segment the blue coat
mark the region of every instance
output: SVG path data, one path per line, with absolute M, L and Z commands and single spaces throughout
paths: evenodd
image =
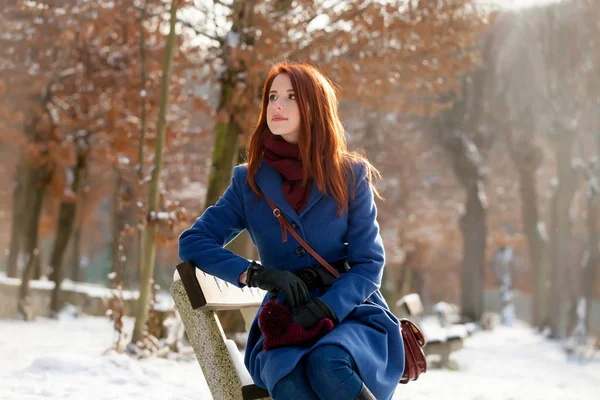
M 332 198 L 321 193 L 314 182 L 307 205 L 298 215 L 289 204 L 281 191 L 282 178 L 274 168 L 261 163 L 256 175 L 257 186 L 281 209 L 283 214 L 306 242 L 327 261 L 332 262 L 346 258 L 351 268 L 349 272 L 342 274 L 321 298 L 329 305 L 341 322 L 336 328 L 309 348 L 292 346 L 266 351 L 262 351 L 263 337 L 255 318 L 249 334 L 245 356 L 245 364 L 255 383 L 271 392 L 278 381 L 292 370 L 302 357 L 315 348 L 327 344 L 335 344 L 344 348 L 352 355 L 361 378 L 379 400 L 391 398 L 403 373 L 404 354 L 398 319 L 391 313 L 379 290 L 385 261 L 385 254 L 376 219 L 377 212 L 372 192 L 366 179 L 365 167 L 356 164 L 354 172 L 355 195 L 354 201 L 350 201 L 347 211 L 341 216 L 337 217 L 337 205 Z M 192 227 L 182 233 L 179 240 L 179 257 L 182 261 L 190 260 L 202 270 L 240 287 L 239 276 L 249 266 L 249 261 L 223 248 L 243 230 L 247 230 L 258 250 L 262 264 L 269 267 L 293 271 L 301 268 L 318 265 L 317 261 L 300 247 L 296 240 L 289 234 L 287 243 L 282 243 L 281 228 L 264 197 L 257 198 L 247 182 L 247 167 L 238 165 L 234 170 L 231 184 L 215 205 L 208 208 Z

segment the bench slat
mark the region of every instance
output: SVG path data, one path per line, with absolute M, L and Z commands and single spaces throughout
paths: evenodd
M 231 310 L 249 307 L 259 307 L 264 299 L 266 292 L 259 289 L 246 287 L 241 289 L 224 281 L 204 272 L 196 268 L 191 262 L 187 261 L 176 266 L 193 309 L 218 310 Z

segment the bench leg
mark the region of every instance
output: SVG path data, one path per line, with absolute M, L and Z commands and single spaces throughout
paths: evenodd
M 441 367 L 449 370 L 456 371 L 460 370 L 459 364 L 454 360 L 450 359 L 451 353 L 460 349 L 463 347 L 463 340 L 453 340 L 449 342 L 444 347 L 441 353 Z
M 451 354 L 462 347 L 462 340 L 459 341 L 455 340 L 450 340 L 452 341 L 429 343 L 424 348 L 426 356 L 433 355 L 437 355 L 440 357 L 439 364 L 437 360 L 431 360 L 429 367 L 432 368 L 439 368 L 453 370 L 460 370 L 460 365 L 454 360 L 450 358 Z
M 193 310 L 181 280 L 174 282 L 171 288 L 171 294 L 182 319 L 186 332 L 191 342 L 214 400 L 243 400 L 241 385 L 225 344 L 225 334 L 214 311 Z
M 442 351 L 440 353 L 440 362 L 441 368 L 448 368 L 450 363 L 450 355 L 451 351 L 449 345 L 447 345 L 442 347 Z

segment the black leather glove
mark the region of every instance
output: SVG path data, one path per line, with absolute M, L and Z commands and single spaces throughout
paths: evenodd
M 311 329 L 318 324 L 319 321 L 324 318 L 330 318 L 335 326 L 339 323 L 337 318 L 329 306 L 318 297 L 312 300 L 305 305 L 292 311 L 292 322 L 298 322 L 307 330 Z
M 249 287 L 256 287 L 274 293 L 278 292 L 283 293 L 287 301 L 292 308 L 300 307 L 306 304 L 310 300 L 309 292 L 304 282 L 292 272 L 279 270 L 265 267 L 258 263 L 253 261 L 250 265 L 247 270 L 246 282 Z
M 294 273 L 301 278 L 306 285 L 309 291 L 319 288 L 330 286 L 334 283 L 336 277 L 324 268 L 322 267 L 316 267 L 314 268 L 303 268 L 296 271 Z

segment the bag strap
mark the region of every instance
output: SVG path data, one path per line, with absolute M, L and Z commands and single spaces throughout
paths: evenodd
M 290 233 L 306 251 L 307 251 L 326 269 L 337 278 L 341 274 L 327 262 L 301 238 L 298 234 L 290 225 L 277 206 L 263 193 L 263 194 L 273 211 L 273 215 L 277 218 L 282 230 L 282 242 L 287 242 L 287 233 L 289 230 Z

